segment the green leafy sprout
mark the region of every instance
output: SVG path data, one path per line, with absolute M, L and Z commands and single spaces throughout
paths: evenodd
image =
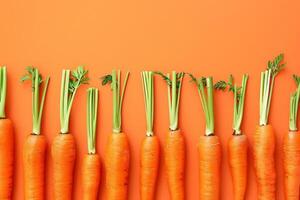
M 30 66 L 26 68 L 27 73 L 23 76 L 21 78 L 21 82 L 27 81 L 31 81 L 32 93 L 32 106 L 33 124 L 33 128 L 32 133 L 36 135 L 39 135 L 41 130 L 41 119 L 42 117 L 45 100 L 46 95 L 50 78 L 49 75 L 45 80 L 45 82 L 42 78 L 42 77 L 37 68 Z M 41 86 L 44 81 L 44 86 L 42 90 L 42 95 L 40 99 L 40 94 Z
M 119 70 L 113 70 L 111 74 L 106 75 L 101 78 L 102 80 L 102 85 L 106 85 L 110 83 L 113 94 L 113 132 L 116 133 L 121 133 L 122 109 L 123 100 L 129 75 L 131 73 L 127 72 L 124 80 L 123 85 L 122 91 L 120 91 L 121 87 L 121 71 Z
M 61 134 L 65 134 L 69 132 L 69 122 L 70 114 L 73 102 L 77 91 L 79 87 L 83 84 L 88 84 L 89 79 L 87 76 L 88 70 L 85 70 L 83 66 L 78 66 L 77 69 L 73 70 L 74 71 L 67 70 L 63 70 L 62 73 L 61 93 L 60 100 L 60 114 Z

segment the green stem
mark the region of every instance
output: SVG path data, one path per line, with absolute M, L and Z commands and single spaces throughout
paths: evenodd
M 5 112 L 5 107 L 6 95 L 7 79 L 6 67 L 4 66 L 2 67 L 0 67 L 0 118 L 4 118 L 6 117 Z
M 144 98 L 146 115 L 147 131 L 146 135 L 149 136 L 153 136 L 153 122 L 154 104 L 154 89 L 153 72 L 151 71 L 144 71 L 141 73 L 142 77 L 143 86 Z
M 87 128 L 88 148 L 88 153 L 91 154 L 95 154 L 96 152 L 96 130 L 97 124 L 98 98 L 98 89 L 94 88 L 89 88 L 87 91 Z
M 121 131 L 122 114 L 122 110 L 123 100 L 127 84 L 129 76 L 130 73 L 128 71 L 126 74 L 125 80 L 124 80 L 121 94 L 120 95 L 121 88 L 121 84 L 120 86 L 121 80 L 121 72 L 119 69 L 117 73 L 116 70 L 113 70 L 111 76 L 112 76 L 112 80 L 111 85 L 112 83 L 113 101 L 113 132 L 116 133 L 120 133 Z
M 289 127 L 290 131 L 296 131 L 298 130 L 297 125 L 298 111 L 298 107 L 300 96 L 300 83 L 299 85 L 298 83 L 296 92 L 291 95 L 290 100 L 290 110 L 289 123 Z

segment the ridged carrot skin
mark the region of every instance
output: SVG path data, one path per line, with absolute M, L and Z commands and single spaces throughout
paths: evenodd
M 182 200 L 185 198 L 184 179 L 185 157 L 185 144 L 183 135 L 180 130 L 176 130 L 178 131 L 170 131 L 167 135 L 165 145 L 164 144 L 165 161 L 167 176 L 168 184 L 170 195 L 172 200 Z
M 24 200 L 43 200 L 45 197 L 45 164 L 46 150 L 47 144 L 45 136 L 41 135 L 36 135 L 32 134 L 27 136 L 23 149 L 23 156 L 24 178 L 24 189 L 25 193 Z
M 72 198 L 73 175 L 74 166 L 75 162 L 76 154 L 76 148 L 75 139 L 73 135 L 68 133 L 69 134 L 60 134 L 55 137 L 52 145 L 52 149 L 53 169 L 53 179 L 54 187 L 53 200 L 71 200 Z
M 253 147 L 253 151 L 254 167 L 256 175 L 258 190 L 258 200 L 272 200 L 276 199 L 276 177 L 274 157 L 275 145 L 275 136 L 272 125 L 266 125 L 264 126 L 257 126 L 256 130 L 254 134 Z
M 285 181 L 284 179 L 285 189 L 285 199 L 288 200 L 299 200 L 300 175 L 300 132 L 298 131 L 291 131 L 284 137 L 283 150 L 283 154 L 284 173 Z
M 83 157 L 82 171 L 82 180 L 83 186 L 82 184 L 83 194 L 83 200 L 94 200 L 98 199 L 98 192 L 100 183 L 101 173 L 101 165 L 100 156 L 97 154 L 88 154 Z
M 234 192 L 233 196 L 233 200 L 244 200 L 245 198 L 246 189 L 247 185 L 247 159 L 248 145 L 247 136 L 245 135 L 233 135 L 230 139 L 228 143 L 229 164 L 232 178 Z
M 199 185 L 200 199 L 211 200 L 220 200 L 220 177 L 221 155 L 221 145 L 218 136 L 200 136 L 198 145 L 199 155 L 199 175 L 200 173 L 199 181 Z
M 0 119 L 0 199 L 3 200 L 11 200 L 12 198 L 13 181 L 14 161 L 14 135 L 13 124 L 11 120 L 6 118 L 7 119 Z
M 130 151 L 129 146 L 128 139 L 126 134 L 121 132 L 122 133 L 113 133 L 109 135 L 107 144 L 106 148 L 105 157 L 106 181 L 106 200 L 127 200 L 128 186 L 129 167 L 130 161 Z
M 155 199 L 156 179 L 157 179 L 159 163 L 159 158 L 160 150 L 159 141 L 156 135 L 152 136 L 146 136 L 143 141 L 142 143 L 141 150 L 141 159 L 140 163 L 141 167 L 140 184 L 140 196 L 141 200 L 151 200 Z

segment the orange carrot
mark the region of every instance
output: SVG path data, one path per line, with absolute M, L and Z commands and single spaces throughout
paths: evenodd
M 45 168 L 46 148 L 47 144 L 46 139 L 44 135 L 36 135 L 32 134 L 32 135 L 27 136 L 23 149 L 23 155 L 24 177 L 24 190 L 25 194 L 24 199 L 44 199 L 45 197 Z
M 180 130 L 176 130 L 178 131 L 170 131 L 167 135 L 166 141 L 164 146 L 165 160 L 169 189 L 171 197 L 172 200 L 183 200 L 185 196 L 184 187 L 184 179 L 185 157 L 185 145 L 184 138 Z
M 248 146 L 247 139 L 246 135 L 243 135 L 241 129 L 241 125 L 243 117 L 244 106 L 246 90 L 248 75 L 243 75 L 242 83 L 241 87 L 237 87 L 234 83 L 234 79 L 231 74 L 228 82 L 222 81 L 217 82 L 214 87 L 216 89 L 225 91 L 228 85 L 229 87 L 229 91 L 232 91 L 234 95 L 234 101 L 233 124 L 233 135 L 230 139 L 228 143 L 229 163 L 233 184 L 234 193 L 233 198 L 235 200 L 245 200 L 245 195 L 247 183 L 247 150 Z
M 157 179 L 159 163 L 159 152 L 160 150 L 158 137 L 154 135 L 153 131 L 154 111 L 154 77 L 152 71 L 143 71 L 142 74 L 143 90 L 144 94 L 146 117 L 146 121 L 147 129 L 146 136 L 143 141 L 141 146 L 140 177 L 140 194 L 141 200 L 151 200 L 155 199 L 156 179 Z
M 83 67 L 79 66 L 77 69 L 71 72 L 70 70 L 63 70 L 62 75 L 61 91 L 60 102 L 60 121 L 61 129 L 60 134 L 55 137 L 53 141 L 51 150 L 53 163 L 53 181 L 54 185 L 53 190 L 53 200 L 72 200 L 73 172 L 75 163 L 76 153 L 76 146 L 75 139 L 73 135 L 69 133 L 69 120 L 72 106 L 77 90 L 79 86 L 88 82 L 87 71 Z
M 143 141 L 142 143 L 141 152 L 141 175 L 140 180 L 141 188 L 140 190 L 141 200 L 153 200 L 155 196 L 156 181 L 158 172 L 159 160 L 159 141 L 157 137 L 158 136 L 152 135 L 154 136 L 146 136 Z
M 128 180 L 129 170 L 130 154 L 128 141 L 126 133 L 119 132 L 121 133 L 113 133 L 109 135 L 105 153 L 105 158 L 106 180 L 106 199 L 111 200 L 127 200 Z
M 275 146 L 275 136 L 272 125 L 268 124 L 269 111 L 270 111 L 272 95 L 275 82 L 275 78 L 277 75 L 283 68 L 286 64 L 282 64 L 283 58 L 283 54 L 281 54 L 272 61 L 268 62 L 267 70 L 261 73 L 260 96 L 260 109 L 259 126 L 257 126 L 254 135 L 253 147 L 253 151 L 254 167 L 257 181 L 258 195 L 258 200 L 272 200 L 276 198 L 276 176 L 274 156 Z
M 61 133 L 55 137 L 53 141 L 52 147 L 53 171 L 53 178 L 54 188 L 53 199 L 58 200 L 71 200 L 72 198 L 73 173 L 75 163 L 76 153 L 76 148 L 75 139 L 73 135 L 69 133 Z
M 7 81 L 6 70 L 6 66 L 0 68 L 0 199 L 7 200 L 12 199 L 13 181 L 14 159 L 14 135 L 13 124 L 10 119 L 6 118 L 5 111 L 6 89 Z
M 236 200 L 243 200 L 245 199 L 245 195 L 247 183 L 247 155 L 248 147 L 247 136 L 245 135 L 233 135 L 230 139 L 228 143 L 228 149 L 229 157 L 228 159 L 233 182 L 234 194 L 233 199 Z
M 289 133 L 284 136 L 283 145 L 283 157 L 284 173 L 285 181 L 284 179 L 285 191 L 285 200 L 299 200 L 300 174 L 300 132 L 297 127 L 298 109 L 299 102 L 300 96 L 300 77 L 293 75 L 294 79 L 297 85 L 297 91 L 292 94 L 290 100 L 290 110 L 289 129 Z
M 6 118 L 7 119 L 4 118 L 0 119 L 0 173 L 0 199 L 6 200 L 10 200 L 12 197 L 13 182 L 14 152 L 14 137 L 13 124 L 11 120 Z
M 45 83 L 41 100 L 39 94 L 42 81 L 42 77 L 39 72 L 37 68 L 31 67 L 27 67 L 27 74 L 22 77 L 21 81 L 31 80 L 32 97 L 32 109 L 33 123 L 32 134 L 27 137 L 23 149 L 23 154 L 24 176 L 24 193 L 25 191 L 24 199 L 34 199 L 41 200 L 45 198 L 44 194 L 45 186 L 44 180 L 46 149 L 47 144 L 45 136 L 40 134 L 43 109 L 49 81 L 49 77 L 47 77 Z
M 83 188 L 82 186 L 83 192 L 83 200 L 90 200 L 97 199 L 98 197 L 98 192 L 100 183 L 100 179 L 101 173 L 100 175 L 101 167 L 100 156 L 97 154 L 88 154 L 84 156 L 84 157 L 82 165 L 82 178 Z
M 98 97 L 98 89 L 94 88 L 89 88 L 87 92 L 87 132 L 88 150 L 88 154 L 84 156 L 82 167 L 82 180 L 83 196 L 83 200 L 96 200 L 98 197 L 98 193 L 100 182 L 100 166 L 101 168 L 100 156 L 96 152 L 96 135 L 97 119 Z
M 263 200 L 268 200 L 275 199 L 275 193 L 276 177 L 274 160 L 275 140 L 275 135 L 273 129 L 271 125 L 266 125 L 264 126 L 257 126 L 254 136 L 253 147 L 253 152 L 254 166 L 257 178 L 258 190 L 258 199 Z
M 221 154 L 221 145 L 218 136 L 200 136 L 199 145 L 198 147 L 199 151 L 199 163 L 200 179 L 199 177 L 200 199 L 211 200 L 216 200 L 220 199 L 220 195 L 219 191 L 220 187 L 220 176 Z
M 127 71 L 123 86 L 122 92 L 120 83 L 121 79 L 121 71 L 112 70 L 112 73 L 103 77 L 102 86 L 108 83 L 112 85 L 111 86 L 113 94 L 113 132 L 109 135 L 105 153 L 106 184 L 106 200 L 126 200 L 128 195 L 127 193 L 128 187 L 129 166 L 130 162 L 130 152 L 128 140 L 127 135 L 121 131 L 122 111 L 122 105 L 128 78 L 130 73 Z

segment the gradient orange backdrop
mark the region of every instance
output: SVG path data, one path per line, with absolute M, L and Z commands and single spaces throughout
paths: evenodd
M 14 199 L 23 199 L 22 145 L 25 138 L 31 131 L 31 91 L 29 85 L 23 85 L 18 81 L 27 65 L 33 65 L 39 68 L 44 75 L 50 75 L 51 79 L 43 119 L 43 132 L 47 137 L 50 145 L 54 136 L 59 133 L 59 97 L 61 68 L 74 68 L 78 65 L 84 65 L 88 68 L 91 81 L 90 86 L 97 86 L 100 90 L 100 104 L 98 130 L 98 152 L 103 156 L 107 136 L 111 133 L 112 121 L 112 95 L 108 87 L 101 87 L 99 78 L 114 68 L 131 71 L 123 109 L 123 129 L 129 136 L 131 148 L 131 161 L 129 191 L 129 200 L 139 200 L 138 190 L 139 182 L 139 149 L 141 141 L 145 134 L 145 118 L 140 74 L 140 70 L 160 70 L 167 72 L 174 69 L 194 73 L 198 76 L 214 75 L 215 80 L 226 79 L 231 72 L 240 83 L 242 73 L 248 73 L 250 77 L 247 96 L 243 130 L 249 137 L 252 145 L 252 134 L 258 121 L 259 80 L 261 71 L 266 67 L 266 62 L 281 52 L 285 53 L 287 67 L 277 80 L 274 93 L 270 117 L 270 121 L 275 127 L 277 139 L 276 156 L 278 199 L 283 199 L 282 146 L 282 137 L 288 130 L 289 95 L 295 88 L 291 78 L 292 73 L 300 73 L 299 67 L 300 35 L 300 2 L 296 0 L 287 1 L 281 0 L 248 1 L 230 0 L 188 0 L 184 1 L 158 0 L 147 1 L 143 0 L 86 0 L 55 0 L 49 1 L 27 0 L 2 0 L 0 4 L 0 63 L 8 66 L 8 86 L 7 115 L 14 121 L 17 141 L 16 168 L 14 190 Z M 182 90 L 180 117 L 180 126 L 184 133 L 187 143 L 186 182 L 186 198 L 192 200 L 198 198 L 197 142 L 199 135 L 204 133 L 204 117 L 200 105 L 200 100 L 194 86 L 186 77 Z M 233 98 L 231 94 L 215 92 L 215 103 L 216 134 L 220 136 L 223 148 L 222 161 L 222 200 L 232 200 L 232 188 L 228 164 L 226 147 L 227 141 L 231 134 Z M 86 138 L 86 85 L 79 90 L 74 103 L 71 118 L 71 132 L 77 138 L 77 158 L 74 187 L 74 199 L 81 199 L 81 184 L 79 176 L 80 167 L 83 156 L 87 151 Z M 163 143 L 168 129 L 167 92 L 165 83 L 158 76 L 155 82 L 155 132 Z M 157 187 L 157 200 L 169 199 L 166 180 L 162 160 Z M 249 159 L 249 179 L 247 199 L 256 199 L 256 186 L 253 170 L 252 155 Z M 51 200 L 52 178 L 50 151 L 48 151 L 47 164 L 47 195 Z M 104 198 L 102 181 L 100 196 Z

